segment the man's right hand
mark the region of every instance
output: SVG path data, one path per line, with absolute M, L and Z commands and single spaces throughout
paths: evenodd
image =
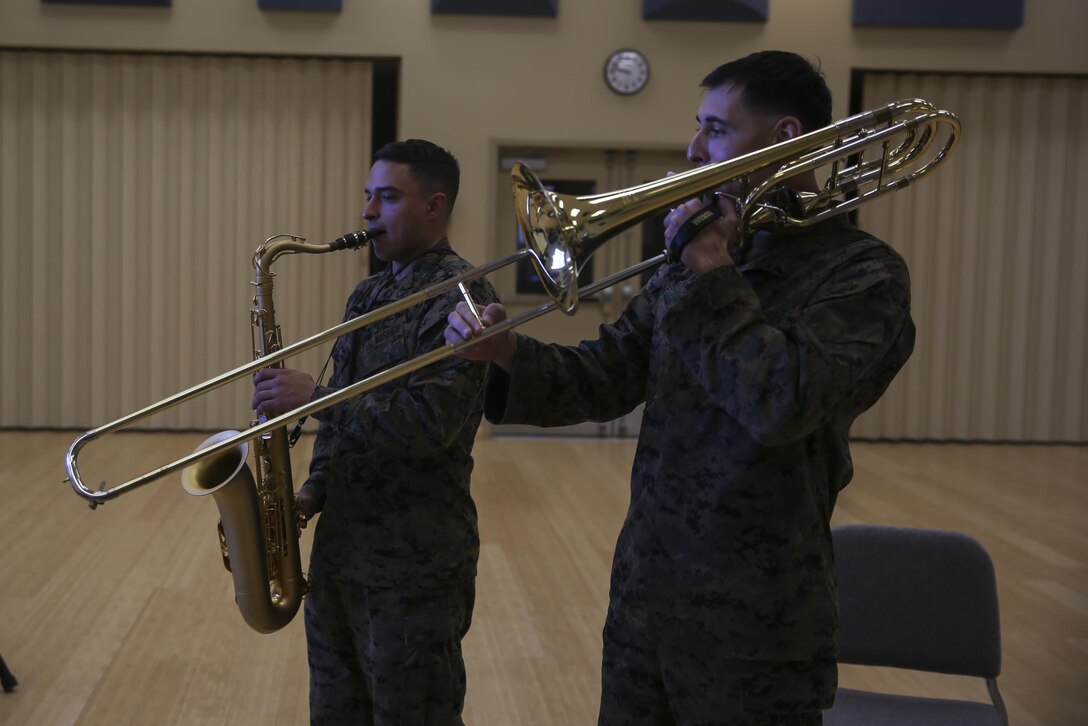
M 513 330 L 509 330 L 458 351 L 458 355 L 469 360 L 482 360 L 495 363 L 509 373 L 512 369 L 517 339 Z M 467 302 L 460 302 L 447 318 L 448 324 L 444 334 L 447 344 L 454 345 L 478 336 L 484 331 L 470 310 Z M 501 304 L 493 303 L 484 307 L 476 306 L 485 327 L 489 327 L 507 319 L 507 312 Z
M 304 529 L 308 521 L 320 511 L 320 506 L 313 492 L 305 489 L 296 492 L 296 496 L 300 512 L 302 516 L 300 526 Z

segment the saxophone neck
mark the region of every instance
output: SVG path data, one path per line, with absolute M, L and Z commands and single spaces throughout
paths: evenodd
M 305 238 L 290 234 L 281 234 L 270 237 L 254 252 L 253 263 L 259 277 L 272 275 L 271 266 L 277 257 L 283 254 L 320 254 L 348 249 L 354 250 L 363 247 L 384 231 L 361 230 L 348 233 L 326 244 L 310 244 L 305 242 Z
M 279 234 L 267 238 L 264 243 L 257 248 L 253 257 L 253 264 L 259 280 L 262 276 L 272 276 L 271 267 L 272 263 L 281 255 L 308 251 L 307 248 L 319 246 L 306 244 L 304 237 L 291 234 Z

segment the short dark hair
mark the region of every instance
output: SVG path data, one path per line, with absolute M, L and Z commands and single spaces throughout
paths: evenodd
M 411 175 L 429 192 L 440 192 L 446 195 L 448 202 L 448 211 L 452 212 L 459 188 L 460 169 L 458 161 L 451 152 L 429 141 L 418 139 L 409 139 L 387 143 L 374 154 L 374 162 L 381 161 L 406 164 L 409 168 Z
M 832 95 L 822 72 L 802 56 L 784 51 L 761 51 L 721 65 L 706 76 L 700 85 L 708 90 L 730 85 L 742 88 L 741 100 L 750 111 L 796 116 L 802 124 L 802 131 L 806 133 L 830 125 L 832 118 Z

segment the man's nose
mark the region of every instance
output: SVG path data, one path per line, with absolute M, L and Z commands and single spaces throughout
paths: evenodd
M 687 151 L 687 158 L 690 163 L 697 164 L 701 164 L 705 162 L 705 152 L 702 148 L 696 135 L 689 144 Z

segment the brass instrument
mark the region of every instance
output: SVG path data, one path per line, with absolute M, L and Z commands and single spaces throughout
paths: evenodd
M 255 477 L 245 463 L 250 444 L 243 443 L 182 470 L 182 484 L 185 491 L 194 496 L 212 495 L 220 512 L 219 536 L 224 566 L 232 573 L 236 602 L 247 624 L 259 632 L 268 633 L 283 627 L 294 617 L 310 584 L 303 573 L 299 550 L 300 516 L 291 470 L 290 447 L 286 425 L 253 439 Z M 251 325 L 255 360 L 259 361 L 282 348 L 282 335 L 275 318 L 272 263 L 281 255 L 299 253 L 317 254 L 361 247 L 373 237 L 365 232 L 352 232 L 327 245 L 306 244 L 304 239 L 293 235 L 280 235 L 268 238 L 254 253 L 255 280 Z M 238 432 L 225 431 L 208 438 L 197 447 L 197 452 Z M 282 361 L 271 365 L 283 367 Z
M 513 168 L 515 208 L 524 237 L 531 239 L 552 268 L 541 278 L 550 296 L 568 313 L 575 309 L 579 297 L 577 276 L 582 265 L 605 240 L 663 209 L 695 197 L 733 180 L 744 180 L 758 172 L 775 169 L 762 183 L 752 185 L 737 203 L 738 216 L 746 235 L 761 228 L 806 226 L 853 209 L 881 194 L 902 189 L 943 162 L 959 140 L 960 122 L 951 112 L 937 109 L 922 99 L 898 101 L 851 117 L 784 142 L 727 161 L 706 165 L 630 188 L 588 196 L 561 195 L 548 191 L 529 168 L 517 163 Z M 830 174 L 820 192 L 800 194 L 805 213 L 801 217 L 765 203 L 764 195 L 797 175 L 830 166 Z M 866 161 L 864 157 L 870 147 L 878 147 L 880 155 Z M 631 268 L 620 273 L 622 280 L 642 271 Z M 665 254 L 653 259 L 658 264 L 667 258 Z
M 92 507 L 162 477 L 233 450 L 226 463 L 207 467 L 232 471 L 245 443 L 282 430 L 290 422 L 322 410 L 451 355 L 488 337 L 502 333 L 558 308 L 573 315 L 581 295 L 592 294 L 658 265 L 667 259 L 664 253 L 607 277 L 579 291 L 578 272 L 591 255 L 611 237 L 663 209 L 732 181 L 769 173 L 762 183 L 741 185 L 747 190 L 736 203 L 741 226 L 747 233 L 764 228 L 804 226 L 850 210 L 875 197 L 905 187 L 943 162 L 958 141 L 960 126 L 957 117 L 916 98 L 892 103 L 732 160 L 712 164 L 630 188 L 589 196 L 560 195 L 547 190 L 528 167 L 516 163 L 512 171 L 515 211 L 527 246 L 510 255 L 436 284 L 286 347 L 269 346 L 259 358 L 118 420 L 82 434 L 70 446 L 66 460 L 68 480 L 79 495 L 90 501 Z M 244 431 L 219 434 L 188 455 L 114 487 L 91 490 L 84 485 L 77 466 L 78 452 L 90 441 L 235 380 L 339 336 L 368 325 L 525 258 L 531 258 L 552 301 L 488 328 L 479 337 L 430 351 L 272 419 L 256 422 Z M 828 167 L 831 171 L 821 191 L 802 195 L 802 214 L 778 208 L 765 201 L 766 194 L 797 175 Z M 305 246 L 285 251 L 332 251 Z M 279 466 L 274 455 L 267 455 L 273 469 Z M 871 158 L 864 158 L 873 147 L 880 151 Z M 285 518 L 290 507 L 281 505 Z

